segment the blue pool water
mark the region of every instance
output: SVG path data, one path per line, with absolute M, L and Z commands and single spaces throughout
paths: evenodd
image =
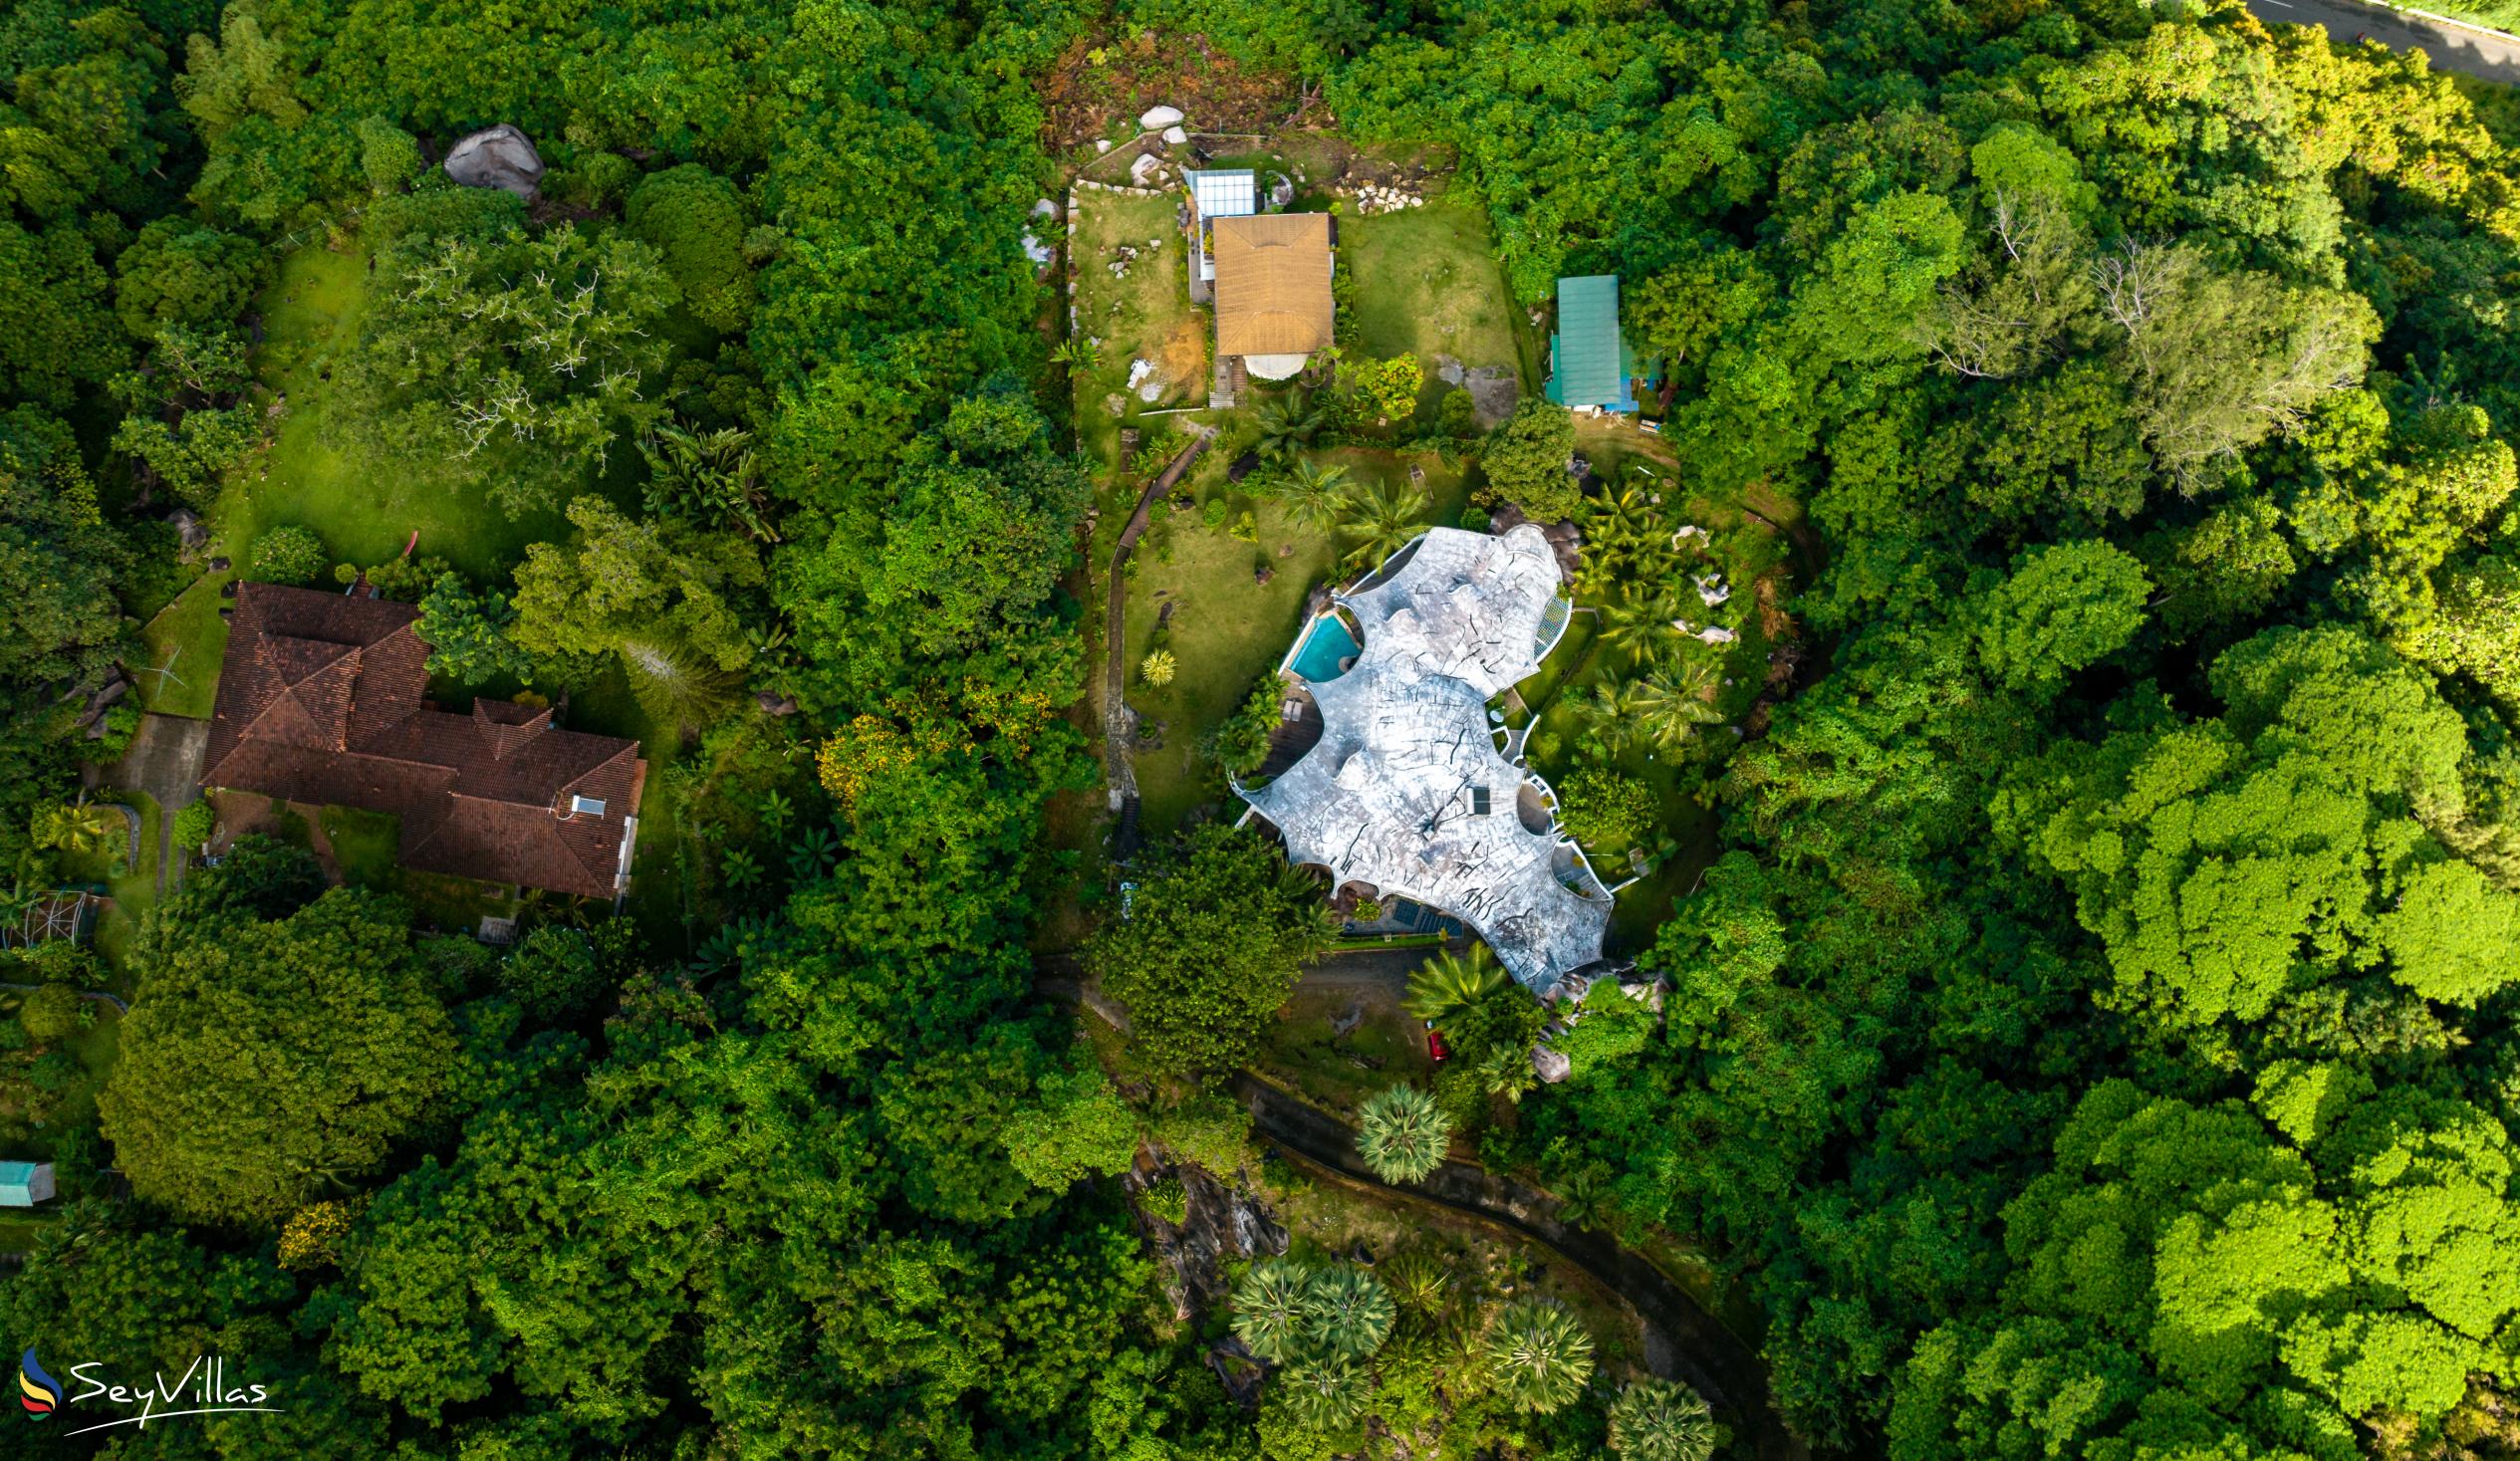
M 1336 612 L 1317 617 L 1307 630 L 1290 662 L 1290 667 L 1307 682 L 1324 682 L 1338 677 L 1343 671 L 1342 660 L 1360 653 L 1361 645 Z

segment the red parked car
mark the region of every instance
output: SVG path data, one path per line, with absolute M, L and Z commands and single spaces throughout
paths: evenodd
M 1437 1064 L 1444 1062 L 1448 1057 L 1448 1051 L 1440 1033 L 1431 1022 L 1426 1022 L 1424 1027 L 1426 1032 L 1428 1054 L 1431 1061 Z

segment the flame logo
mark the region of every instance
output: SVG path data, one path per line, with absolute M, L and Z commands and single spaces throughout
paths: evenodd
M 34 1348 L 30 1346 L 22 1355 L 20 1383 L 23 1406 L 32 1418 L 40 1419 L 52 1413 L 61 1402 L 62 1388 L 43 1368 L 37 1358 Z

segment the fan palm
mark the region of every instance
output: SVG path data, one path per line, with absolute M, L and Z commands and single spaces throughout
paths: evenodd
M 1455 1012 L 1469 1008 L 1510 986 L 1510 978 L 1484 943 L 1473 943 L 1464 956 L 1443 951 L 1411 973 L 1402 1008 L 1412 1017 L 1439 1023 Z
M 1372 1354 L 1387 1339 L 1396 1315 L 1391 1295 L 1371 1275 L 1358 1268 L 1342 1266 L 1317 1276 L 1311 1285 L 1306 1306 L 1307 1335 L 1314 1344 L 1334 1355 L 1360 1357 Z
M 107 846 L 117 833 L 126 833 L 127 825 L 114 805 L 89 801 L 83 794 L 76 802 L 49 807 L 35 817 L 33 828 L 33 840 L 36 845 L 84 854 L 96 852 Z
M 1276 1382 L 1286 1387 L 1289 1406 L 1295 1418 L 1306 1427 L 1317 1432 L 1339 1431 L 1355 1423 L 1365 1413 L 1375 1391 L 1371 1373 L 1353 1360 L 1343 1357 L 1328 1357 L 1291 1366 L 1281 1372 Z
M 1359 1149 L 1368 1167 L 1386 1183 L 1419 1180 L 1441 1166 L 1449 1140 L 1451 1121 L 1429 1094 L 1404 1084 L 1392 1086 L 1367 1100 L 1360 1113 Z
M 1681 635 L 1676 625 L 1684 611 L 1680 601 L 1666 589 L 1657 588 L 1649 592 L 1635 592 L 1600 611 L 1601 628 L 1600 641 L 1605 647 L 1625 654 L 1632 663 L 1642 663 L 1653 657 L 1658 649 Z
M 1311 1273 L 1301 1264 L 1281 1258 L 1257 1262 L 1233 1288 L 1233 1332 L 1253 1354 L 1265 1360 L 1284 1361 L 1300 1348 L 1308 1328 L 1308 1304 L 1313 1283 Z
M 1316 531 L 1327 530 L 1337 523 L 1350 490 L 1347 469 L 1341 466 L 1320 467 L 1307 458 L 1296 462 L 1277 489 L 1276 500 L 1296 524 Z
M 1551 1413 L 1577 1398 L 1594 1369 L 1593 1339 L 1567 1311 L 1553 1303 L 1523 1299 L 1507 1305 L 1496 1313 L 1480 1344 L 1488 1375 L 1498 1391 L 1514 1407 L 1540 1413 Z
M 1413 487 L 1394 488 L 1389 484 L 1377 482 L 1348 495 L 1344 502 L 1345 519 L 1338 534 L 1351 542 L 1344 559 L 1351 564 L 1381 562 L 1425 530 L 1424 513 L 1429 501 L 1423 492 Z
M 1323 413 L 1304 389 L 1296 388 L 1283 395 L 1262 402 L 1254 413 L 1260 432 L 1254 448 L 1263 458 L 1280 461 L 1288 459 L 1310 443 L 1323 424 Z
M 1451 1277 L 1449 1270 L 1438 1260 L 1422 1251 L 1405 1252 L 1382 1266 L 1381 1275 L 1399 1304 L 1420 1315 L 1432 1316 L 1443 1308 L 1449 1296 Z
M 1707 1461 L 1714 1453 L 1720 1435 L 1706 1401 L 1690 1388 L 1664 1379 L 1648 1377 L 1630 1384 L 1610 1411 L 1609 1439 L 1611 1447 L 1626 1461 Z
M 1711 695 L 1717 680 L 1717 668 L 1707 660 L 1691 658 L 1676 665 L 1664 665 L 1635 685 L 1630 710 L 1639 737 L 1660 749 L 1675 748 L 1690 739 L 1699 727 L 1722 719 Z

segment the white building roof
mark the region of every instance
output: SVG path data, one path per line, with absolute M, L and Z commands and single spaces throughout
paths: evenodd
M 1322 738 L 1300 761 L 1265 786 L 1237 791 L 1283 835 L 1291 860 L 1326 866 L 1338 882 L 1369 882 L 1381 896 L 1407 896 L 1460 919 L 1490 945 L 1503 965 L 1535 993 L 1545 994 L 1564 974 L 1599 960 L 1612 902 L 1573 842 L 1556 829 L 1550 790 L 1498 747 L 1504 731 L 1490 721 L 1487 700 L 1535 671 L 1566 625 L 1557 560 L 1537 526 L 1525 524 L 1500 537 L 1435 528 L 1402 550 L 1363 589 L 1339 599 L 1364 631 L 1353 669 L 1309 686 L 1326 723 Z
M 1201 280 L 1214 280 L 1215 272 L 1213 254 L 1208 241 L 1207 225 L 1214 218 L 1256 215 L 1259 211 L 1256 172 L 1250 168 L 1225 170 L 1185 170 L 1184 177 L 1191 191 L 1193 213 L 1191 234 L 1193 263 Z

